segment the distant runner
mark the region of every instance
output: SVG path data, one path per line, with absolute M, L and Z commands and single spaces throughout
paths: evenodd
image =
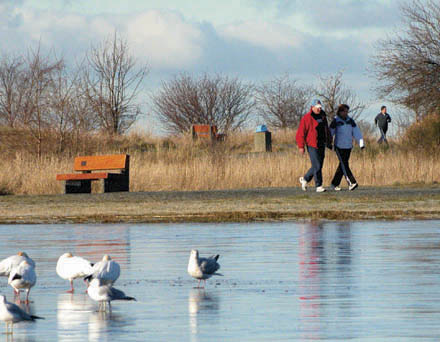
M 387 145 L 389 143 L 388 142 L 386 138 L 386 133 L 388 129 L 388 123 L 391 122 L 391 118 L 389 114 L 385 111 L 387 110 L 386 106 L 382 106 L 381 108 L 381 112 L 376 116 L 375 121 L 375 125 L 379 128 L 381 136 L 378 141 L 379 145 L 380 144 L 384 141 Z

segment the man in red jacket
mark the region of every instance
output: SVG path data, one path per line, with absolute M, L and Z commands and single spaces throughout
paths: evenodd
M 332 144 L 331 139 L 331 135 L 328 126 L 328 122 L 320 100 L 315 99 L 312 102 L 311 110 L 302 117 L 296 135 L 296 141 L 301 154 L 305 154 L 305 147 L 307 147 L 312 166 L 303 177 L 300 177 L 299 181 L 300 181 L 303 191 L 307 191 L 307 183 L 314 179 L 317 193 L 326 191 L 322 184 L 322 169 L 325 156 L 325 146 L 331 148 Z

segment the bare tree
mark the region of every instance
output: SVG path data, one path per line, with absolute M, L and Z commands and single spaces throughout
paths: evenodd
M 27 99 L 25 95 L 25 60 L 21 57 L 12 57 L 7 55 L 3 55 L 0 61 L 0 122 L 12 128 L 17 127 L 21 122 L 23 111 L 23 107 Z
M 350 116 L 354 119 L 359 119 L 366 106 L 366 105 L 359 100 L 353 90 L 345 85 L 342 79 L 344 73 L 340 71 L 333 75 L 327 77 L 319 76 L 319 84 L 316 90 L 316 93 L 323 103 L 323 106 L 329 118 L 333 118 L 336 114 L 338 106 L 341 104 L 347 104 L 350 108 Z
M 238 129 L 243 126 L 255 105 L 255 100 L 253 97 L 253 86 L 242 82 L 235 78 L 232 79 L 225 76 L 210 76 L 206 74 L 199 78 L 196 78 L 183 74 L 174 77 L 171 81 L 161 83 L 162 87 L 153 98 L 153 104 L 154 110 L 159 119 L 167 130 L 171 133 L 181 133 L 186 132 L 190 129 L 192 124 L 205 124 L 216 125 L 220 131 L 227 132 Z
M 58 68 L 52 74 L 52 81 L 50 85 L 50 96 L 48 100 L 48 106 L 49 110 L 48 119 L 48 125 L 56 134 L 58 141 L 58 151 L 61 152 L 65 150 L 67 143 L 77 127 L 77 123 L 80 117 L 84 115 L 82 109 L 78 110 L 78 103 L 83 103 L 84 98 L 81 92 L 78 81 L 79 74 L 76 72 L 67 72 L 66 68 Z
M 141 113 L 140 105 L 136 101 L 142 81 L 148 72 L 148 68 L 144 65 L 136 69 L 136 60 L 129 53 L 129 49 L 127 41 L 119 36 L 115 33 L 112 39 L 105 40 L 102 44 L 92 47 L 87 57 L 89 68 L 85 74 L 84 84 L 86 85 L 85 92 L 90 104 L 97 116 L 101 129 L 109 134 L 121 134 L 127 131 L 136 120 Z
M 381 82 L 377 88 L 378 94 L 382 97 L 404 106 L 414 111 L 416 122 L 424 115 L 434 111 L 438 111 L 440 107 L 440 2 L 431 0 L 425 1 L 415 0 L 405 4 L 401 8 L 401 13 L 403 24 L 403 31 L 396 33 L 391 37 L 380 41 L 377 48 L 377 52 L 372 61 L 376 78 Z
M 393 126 L 395 127 L 396 135 L 397 136 L 403 137 L 404 136 L 407 129 L 415 122 L 415 118 L 413 110 L 409 109 L 408 107 L 402 106 L 397 106 L 393 108 Z
M 277 128 L 292 128 L 297 126 L 301 118 L 306 112 L 313 93 L 312 88 L 307 86 L 299 85 L 297 80 L 292 80 L 287 74 L 265 83 L 256 89 L 257 102 L 259 113 L 270 126 Z
M 96 114 L 94 113 L 93 108 L 90 104 L 87 94 L 84 90 L 88 87 L 83 87 L 82 78 L 80 75 L 79 78 L 74 80 L 76 85 L 72 88 L 73 92 L 71 105 L 73 114 L 70 118 L 72 126 L 73 144 L 76 149 L 80 141 L 82 135 L 87 134 L 90 132 L 96 131 L 100 126 L 98 118 Z
M 29 52 L 26 58 L 26 64 L 25 79 L 23 85 L 25 90 L 26 102 L 23 108 L 23 115 L 22 124 L 29 129 L 37 144 L 37 150 L 38 156 L 41 156 L 44 133 L 50 126 L 50 107 L 49 100 L 51 93 L 54 72 L 63 68 L 64 63 L 62 59 L 57 59 L 49 55 L 44 57 L 39 47 L 35 50 Z

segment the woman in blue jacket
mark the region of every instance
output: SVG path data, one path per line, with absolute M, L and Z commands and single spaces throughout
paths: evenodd
M 359 128 L 351 117 L 348 116 L 349 106 L 345 104 L 341 104 L 338 108 L 337 113 L 330 125 L 330 132 L 333 137 L 334 135 L 334 147 L 339 160 L 339 165 L 336 171 L 331 184 L 333 189 L 340 192 L 341 188 L 339 187 L 343 174 L 345 177 L 349 186 L 349 190 L 354 190 L 358 185 L 349 167 L 349 160 L 352 148 L 353 148 L 353 139 L 358 141 L 360 148 L 364 149 L 364 143 L 362 134 Z

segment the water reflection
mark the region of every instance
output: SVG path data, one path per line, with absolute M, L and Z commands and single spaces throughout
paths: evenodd
M 298 291 L 300 303 L 300 320 L 301 338 L 311 340 L 317 340 L 321 338 L 320 333 L 322 329 L 320 320 L 321 314 L 321 304 L 320 300 L 321 292 L 321 269 L 320 265 L 324 263 L 322 238 L 323 232 L 321 224 L 302 224 L 300 231 L 298 251 L 299 270 L 298 287 Z
M 323 318 L 330 314 L 339 317 L 349 317 L 351 312 L 353 292 L 352 255 L 352 247 L 350 223 L 341 223 L 336 226 L 336 231 L 325 230 L 322 224 L 312 224 L 303 225 L 300 232 L 298 252 L 299 256 L 299 284 L 298 289 L 300 304 L 301 338 L 314 341 L 322 339 L 331 328 L 329 323 L 325 324 Z M 337 304 L 332 308 L 332 312 L 328 313 L 330 300 Z M 346 337 L 350 337 L 349 330 Z
M 106 341 L 115 340 L 115 335 L 110 334 L 111 328 L 115 327 L 121 330 L 127 324 L 118 313 L 101 312 L 97 312 L 95 303 L 89 300 L 87 294 L 75 294 L 75 295 L 63 293 L 58 296 L 57 319 L 58 341 Z
M 72 246 L 73 250 L 71 252 L 75 255 L 77 254 L 94 262 L 101 260 L 102 256 L 106 254 L 113 256 L 117 254 L 118 262 L 125 264 L 129 262 L 130 241 L 129 228 L 128 226 L 120 225 L 122 226 L 113 227 L 109 235 L 104 226 L 97 231 L 88 229 L 83 226 L 78 226 L 78 228 L 71 231 L 72 236 L 69 237 L 69 242 Z
M 136 323 L 136 312 L 131 312 L 129 310 L 124 315 L 116 313 L 94 311 L 89 315 L 88 328 L 88 341 L 113 341 L 118 340 L 122 341 L 129 330 L 130 326 Z
M 350 223 L 338 223 L 336 229 L 336 270 L 328 273 L 334 275 L 335 279 L 329 278 L 327 285 L 334 284 L 334 292 L 335 296 L 338 300 L 338 311 L 337 315 L 341 317 L 350 317 L 352 314 L 352 307 L 354 300 L 354 294 L 355 288 L 352 260 L 353 256 L 351 227 Z M 349 330 L 347 328 L 347 335 Z
M 88 314 L 90 314 L 94 308 L 88 300 L 87 294 L 72 294 L 64 293 L 58 295 L 57 308 L 58 341 L 73 341 L 79 338 L 87 338 L 87 332 L 85 328 L 88 322 Z
M 205 291 L 205 289 L 193 289 L 189 292 L 188 301 L 189 325 L 190 326 L 191 338 L 192 341 L 197 341 L 197 335 L 199 332 L 199 324 L 205 320 L 211 320 L 215 319 L 219 309 L 219 298 L 216 296 Z
M 110 335 L 109 337 L 108 331 L 109 323 L 113 315 L 108 312 L 98 311 L 93 313 L 89 315 L 88 320 L 88 341 L 105 341 L 110 340 Z M 114 338 L 111 339 L 114 340 Z M 114 318 L 114 313 L 113 316 Z
M 416 222 L 369 222 L 309 224 L 283 223 L 196 225 L 108 225 L 0 226 L 0 249 L 5 257 L 24 249 L 37 262 L 38 283 L 33 289 L 35 296 L 27 310 L 47 319 L 32 323 L 18 323 L 13 337 L 7 336 L 2 340 L 33 341 L 187 341 L 274 340 L 325 341 L 438 341 L 440 289 L 440 221 L 420 221 Z M 92 255 L 91 260 L 99 260 L 106 251 L 122 264 L 121 278 L 116 286 L 140 301 L 135 303 L 117 303 L 112 314 L 96 312 L 97 306 L 81 289 L 73 295 L 64 293 L 66 282 L 56 275 L 55 266 L 59 255 L 70 250 L 79 255 Z M 188 246 L 196 246 L 208 250 L 219 250 L 222 254 L 222 268 L 225 275 L 218 283 L 205 289 L 192 289 L 193 283 L 186 273 Z M 0 282 L 0 289 L 12 299 L 12 292 L 5 279 Z
M 111 228 L 110 232 L 106 226 L 72 225 L 68 229 L 64 229 L 59 232 L 55 231 L 43 232 L 41 238 L 31 242 L 32 245 L 27 248 L 34 249 L 41 254 L 39 262 L 53 262 L 53 258 L 48 258 L 48 253 L 44 253 L 48 247 L 57 251 L 55 256 L 57 261 L 59 256 L 67 252 L 80 256 L 94 263 L 102 259 L 103 254 L 108 254 L 120 263 L 125 265 L 130 263 L 130 227 L 123 225 Z M 24 249 L 29 242 L 17 240 L 12 242 L 19 245 L 24 244 Z M 32 257 L 36 254 L 32 252 Z
M 14 330 L 14 334 L 3 335 L 5 336 L 5 337 L 4 341 L 9 342 L 33 342 L 40 341 L 33 336 L 23 335 L 16 334 Z M 27 324 L 29 324 L 28 322 Z

